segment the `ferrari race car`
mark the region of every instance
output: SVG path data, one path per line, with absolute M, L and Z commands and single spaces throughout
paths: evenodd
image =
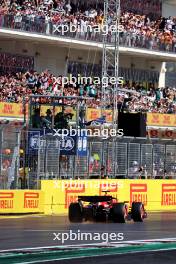
M 103 196 L 78 196 L 78 202 L 72 203 L 70 204 L 69 209 L 69 218 L 70 222 L 74 222 L 91 221 L 95 221 L 102 222 L 111 221 L 117 223 L 124 223 L 128 220 L 132 220 L 135 222 L 143 222 L 143 219 L 147 217 L 147 214 L 143 204 L 140 202 L 134 202 L 133 201 L 132 206 L 128 206 L 128 202 L 117 202 L 117 199 L 110 196 L 105 195 Z

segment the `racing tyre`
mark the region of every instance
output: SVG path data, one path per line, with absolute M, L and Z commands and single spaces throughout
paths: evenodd
M 111 218 L 113 222 L 118 223 L 125 223 L 126 221 L 126 208 L 124 203 L 115 203 L 117 204 L 113 204 L 113 206 L 111 210 Z
M 83 217 L 82 206 L 78 203 L 71 203 L 69 207 L 69 221 L 72 222 L 81 222 L 83 221 Z
M 144 205 L 140 202 L 133 202 L 132 204 L 131 215 L 132 213 L 132 218 L 134 222 L 143 222 L 144 214 Z

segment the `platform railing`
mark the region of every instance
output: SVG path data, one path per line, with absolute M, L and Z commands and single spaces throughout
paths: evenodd
M 4 28 L 8 29 L 32 33 L 36 33 L 49 36 L 63 37 L 76 39 L 79 40 L 98 42 L 102 43 L 103 39 L 103 34 L 96 30 L 92 29 L 91 31 L 87 31 L 87 30 L 83 32 L 78 29 L 73 32 L 64 30 L 58 29 L 66 25 L 69 29 L 69 23 L 56 24 L 51 21 L 46 22 L 44 17 L 40 19 L 37 15 L 35 18 L 27 16 L 28 15 L 18 16 L 19 17 L 9 14 L 7 15 L 0 15 L 0 28 Z M 120 46 L 146 49 L 156 51 L 169 52 L 176 53 L 176 44 L 161 40 L 158 36 L 152 36 L 148 37 L 143 35 L 144 34 L 139 34 L 131 32 L 125 30 L 120 33 L 119 38 L 119 42 Z M 114 36 L 112 32 L 108 32 L 108 40 L 110 43 L 114 41 Z

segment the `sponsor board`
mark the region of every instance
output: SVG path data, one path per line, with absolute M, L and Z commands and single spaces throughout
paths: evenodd
M 88 138 L 86 134 L 86 133 L 81 134 L 83 135 L 78 136 L 77 141 L 77 154 L 78 156 L 87 157 L 88 151 Z
M 15 214 L 20 213 L 42 213 L 44 210 L 44 206 L 43 208 L 44 202 L 44 196 L 43 192 L 36 190 L 37 191 L 33 190 L 32 191 L 28 190 L 14 190 L 16 191 L 10 190 L 1 190 L 0 193 L 0 214 L 6 214 L 13 213 Z
M 176 210 L 176 180 L 69 180 L 51 181 L 45 180 L 41 182 L 42 191 L 46 193 L 45 198 L 45 203 L 44 212 L 47 214 L 66 214 L 68 211 L 69 203 L 77 201 L 78 195 L 103 195 L 103 191 L 109 190 L 108 195 L 112 195 L 119 202 L 129 201 L 128 202 L 130 206 L 134 202 L 143 202 L 148 212 L 149 211 L 163 211 Z
M 110 110 L 105 110 L 101 111 L 101 109 L 88 108 L 86 111 L 86 118 L 87 122 L 92 121 L 90 120 L 95 120 L 101 117 L 101 116 L 105 116 L 106 123 L 111 123 L 113 120 L 113 112 Z
M 5 192 L 0 192 L 0 210 L 3 209 L 1 210 L 5 209 L 3 210 L 9 209 L 13 209 L 14 205 L 14 199 L 13 201 L 14 197 L 14 193 L 10 192 L 7 192 L 3 193 Z
M 146 207 L 147 205 L 147 187 L 148 187 L 146 183 L 144 184 L 140 183 L 142 184 L 130 184 L 130 204 L 131 206 L 132 202 L 142 202 Z
M 39 197 L 40 199 L 39 195 L 40 196 L 38 192 L 25 192 L 24 195 L 24 208 L 31 208 L 29 209 L 35 208 L 35 209 L 39 208 L 39 201 L 40 203 Z
M 11 103 L 1 102 L 0 105 L 0 117 L 4 117 L 5 118 L 9 117 L 12 118 L 20 119 L 24 118 L 23 108 L 23 104 L 19 103 Z M 28 115 L 28 107 L 26 104 L 26 115 Z
M 174 183 L 172 184 L 162 184 L 162 198 L 161 202 L 162 206 L 176 206 L 176 182 L 174 185 Z
M 65 209 L 68 209 L 70 203 L 76 202 L 77 200 L 78 195 L 84 194 L 86 190 L 85 189 L 85 184 L 81 184 L 83 185 L 79 187 L 80 186 L 76 187 L 75 185 L 74 189 L 72 186 L 66 188 L 64 193 L 65 199 Z
M 75 136 L 69 136 L 71 135 L 60 137 L 58 140 L 57 136 L 59 136 L 56 129 L 54 133 L 54 130 L 37 130 L 39 131 L 34 130 L 30 130 L 28 133 L 28 146 L 29 152 L 36 152 L 40 149 L 41 150 L 51 149 L 55 149 L 56 151 L 56 153 L 59 149 L 60 146 L 60 151 L 61 155 L 76 155 L 77 138 L 76 134 Z M 56 137 L 56 138 L 54 142 L 50 142 L 48 139 L 47 141 L 47 137 L 51 136 Z
M 176 115 L 169 114 L 153 113 L 148 113 L 147 116 L 147 126 L 151 126 L 166 127 L 176 127 Z
M 157 129 L 148 129 L 147 133 L 148 137 L 153 138 L 169 139 L 176 139 L 176 131 L 174 130 L 168 130 L 168 128 L 164 129 L 166 130 L 160 130 L 159 128 Z
M 0 214 L 19 213 L 27 213 L 64 214 L 68 213 L 69 204 L 72 202 L 76 202 L 79 195 L 103 195 L 105 191 L 109 191 L 107 195 L 112 195 L 119 202 L 127 201 L 130 205 L 134 202 L 143 202 L 148 212 L 149 211 L 165 211 L 176 210 L 176 180 L 43 180 L 41 184 L 42 191 L 34 190 L 4 190 L 0 191 Z

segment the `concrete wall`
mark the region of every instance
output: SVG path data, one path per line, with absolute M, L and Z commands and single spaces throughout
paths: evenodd
M 0 52 L 6 52 L 14 54 L 20 54 L 34 56 L 35 60 L 35 69 L 39 72 L 43 70 L 48 69 L 55 74 L 64 74 L 65 72 L 66 59 L 69 58 L 69 61 L 76 61 L 86 63 L 91 63 L 100 64 L 102 59 L 102 55 L 101 51 L 97 50 L 93 51 L 94 50 L 88 50 L 68 48 L 67 47 L 50 45 L 40 43 L 32 42 L 25 42 L 20 40 L 16 40 L 10 41 L 11 40 L 0 39 Z M 151 58 L 144 57 L 144 58 L 140 57 L 123 55 L 120 55 L 120 67 L 129 68 L 143 69 L 148 70 L 160 71 L 162 63 L 157 60 L 151 60 Z
M 16 40 L 12 41 L 4 40 L 0 40 L 0 52 L 6 52 L 14 54 L 18 54 L 34 56 L 35 62 L 35 68 L 38 72 L 43 70 L 48 69 L 55 74 L 64 74 L 66 59 L 68 56 L 70 61 L 76 61 L 99 64 L 101 59 L 101 53 L 96 51 L 79 50 L 71 49 L 63 47 L 50 45 L 38 44 L 34 42 L 33 43 L 29 42 L 25 42 Z
M 165 17 L 174 16 L 175 18 L 176 14 L 176 2 L 175 0 L 175 4 L 171 4 L 163 3 L 162 8 L 162 15 Z

